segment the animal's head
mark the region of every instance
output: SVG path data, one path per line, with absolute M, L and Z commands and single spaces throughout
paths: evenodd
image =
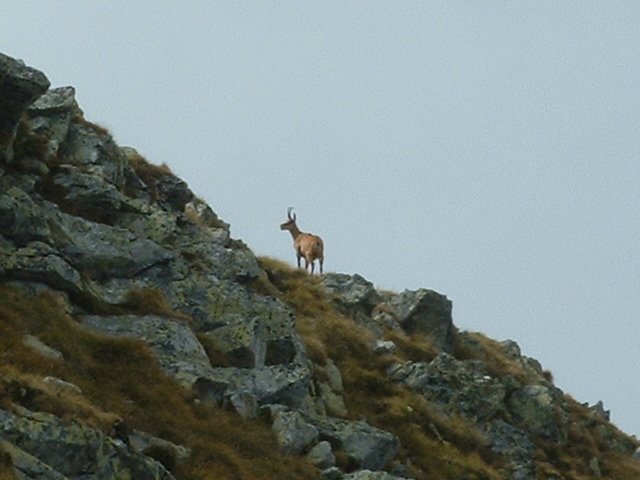
M 289 207 L 287 210 L 287 214 L 288 220 L 280 225 L 281 230 L 290 230 L 296 226 L 296 216 L 294 213 L 292 216 L 293 207 Z

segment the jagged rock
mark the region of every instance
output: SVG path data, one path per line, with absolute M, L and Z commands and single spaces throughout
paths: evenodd
M 377 323 L 372 315 L 373 310 L 382 300 L 380 295 L 371 283 L 358 274 L 351 275 L 336 273 L 328 273 L 323 277 L 322 282 L 324 286 L 333 297 L 339 308 L 359 323 L 367 328 L 375 335 L 379 337 L 384 333 L 384 325 Z
M 25 409 L 16 407 L 19 414 L 0 409 L 0 438 L 23 450 L 62 475 L 74 478 L 134 478 L 142 480 L 170 480 L 174 477 L 157 461 L 129 450 L 125 444 L 105 435 L 99 431 L 77 423 L 64 422 L 50 414 L 31 412 Z
M 51 231 L 41 210 L 27 193 L 20 189 L 15 187 L 10 187 L 0 195 L 0 229 L 5 237 L 9 238 L 18 246 L 23 246 L 32 241 L 38 241 L 47 242 L 51 234 Z
M 336 460 L 332 450 L 331 445 L 328 441 L 321 441 L 314 446 L 309 452 L 306 457 L 313 465 L 322 470 L 324 470 L 334 466 Z
M 145 432 L 137 430 L 132 430 L 127 437 L 128 443 L 132 450 L 138 453 L 146 455 L 149 452 L 155 450 L 161 450 L 170 454 L 177 464 L 187 461 L 191 455 L 191 450 L 181 445 L 178 445 Z
M 486 375 L 483 364 L 478 361 L 461 361 L 443 352 L 430 362 L 408 362 L 390 367 L 389 372 L 392 379 L 420 393 L 429 400 L 440 404 L 455 412 L 463 414 L 469 418 L 480 420 L 486 420 L 504 410 L 505 388 L 500 382 Z
M 562 393 L 558 389 L 542 385 L 527 385 L 513 392 L 507 400 L 507 406 L 516 424 L 525 430 L 538 437 L 563 444 L 566 442 L 568 433 L 567 415 L 564 410 Z
M 57 156 L 61 144 L 66 140 L 70 123 L 74 115 L 79 115 L 80 111 L 75 100 L 75 88 L 68 86 L 49 90 L 28 107 L 29 124 L 33 133 L 47 139 L 47 150 L 44 161 L 50 165 Z
M 258 406 L 273 404 L 282 404 L 294 409 L 305 410 L 309 408 L 310 400 L 310 371 L 304 366 L 285 366 L 281 365 L 251 369 L 237 369 L 233 368 L 223 369 L 216 369 L 216 375 L 221 374 L 230 379 L 226 396 L 234 392 L 244 392 L 255 398 Z
M 54 288 L 73 293 L 79 292 L 84 288 L 80 275 L 55 249 L 48 245 L 40 242 L 32 242 L 22 248 L 16 250 L 0 248 L 0 275 L 4 275 L 17 280 L 24 280 L 33 282 L 44 283 Z
M 67 86 L 50 89 L 28 107 L 28 110 L 31 115 L 42 115 L 57 112 L 67 112 L 78 108 L 75 98 L 75 89 L 71 86 Z
M 336 417 L 347 417 L 347 410 L 343 395 L 344 390 L 342 376 L 339 369 L 331 359 L 328 359 L 326 363 L 323 367 L 317 366 L 318 371 L 327 379 L 323 381 L 316 379 L 316 401 L 318 412 Z
M 351 313 L 356 310 L 360 310 L 369 316 L 373 309 L 382 299 L 371 283 L 358 274 L 351 275 L 336 273 L 328 273 L 323 277 L 322 282 L 326 289 L 335 296 L 338 303 Z
M 343 475 L 341 470 L 337 467 L 333 466 L 335 467 L 330 467 L 324 470 L 322 470 L 320 475 L 322 480 L 338 480 L 342 479 Z
M 252 294 L 253 301 L 246 312 L 222 314 L 219 319 L 222 325 L 205 333 L 219 351 L 223 352 L 230 360 L 233 366 L 246 368 L 259 367 L 267 365 L 285 365 L 299 362 L 304 359 L 302 342 L 295 329 L 292 313 L 279 302 Z
M 452 347 L 454 338 L 454 330 L 452 318 L 452 303 L 447 297 L 431 290 L 421 289 L 415 291 L 406 290 L 400 294 L 390 296 L 386 303 L 387 307 L 392 309 L 402 328 L 409 333 L 417 331 L 425 334 L 432 338 L 435 344 L 445 351 L 450 351 Z
M 605 409 L 602 401 L 598 401 L 595 405 L 591 406 L 587 405 L 590 412 L 590 416 L 597 421 L 610 421 L 610 411 Z
M 61 165 L 56 170 L 47 180 L 46 188 L 54 192 L 61 204 L 61 208 L 69 213 L 83 217 L 87 219 L 104 223 L 112 223 L 121 210 L 123 196 L 116 186 L 93 174 L 83 172 L 79 167 L 68 165 Z
M 105 279 L 109 277 L 125 277 L 129 278 L 157 264 L 165 263 L 175 258 L 175 254 L 161 247 L 153 241 L 137 237 L 129 231 L 120 227 L 101 224 L 51 209 L 46 212 L 50 224 L 55 225 L 55 232 L 52 236 L 52 241 L 61 254 L 78 270 L 83 272 L 95 280 Z
M 381 355 L 390 354 L 394 353 L 396 349 L 396 345 L 393 341 L 389 341 L 377 340 L 374 346 L 374 353 Z
M 346 417 L 348 412 L 342 395 L 334 391 L 330 384 L 322 382 L 317 382 L 318 390 L 318 394 L 327 415 L 338 417 Z
M 30 104 L 47 90 L 50 84 L 48 79 L 42 72 L 27 66 L 23 62 L 0 53 L 0 161 L 13 161 L 13 152 L 12 145 L 20 118 L 23 113 Z
M 500 455 L 505 458 L 512 474 L 512 479 L 517 480 L 536 480 L 536 470 L 533 456 L 535 448 L 527 433 L 501 420 L 493 420 L 487 425 L 486 430 L 487 437 L 492 451 Z
M 320 440 L 326 440 L 331 444 L 333 451 L 343 451 L 358 468 L 377 470 L 381 468 L 392 458 L 396 455 L 399 447 L 399 442 L 396 436 L 389 432 L 373 427 L 365 421 L 349 421 L 323 416 L 307 416 L 308 421 L 318 428 Z
M 279 446 L 285 454 L 300 454 L 318 441 L 318 429 L 306 421 L 300 412 L 292 411 L 283 411 L 276 413 L 272 428 L 275 434 Z
M 23 450 L 6 441 L 0 441 L 0 451 L 9 455 L 15 472 L 20 480 L 68 480 L 68 478 Z
M 342 393 L 344 389 L 343 384 L 342 376 L 340 371 L 333 361 L 334 360 L 328 359 L 324 368 L 324 370 L 327 376 L 330 388 L 337 393 Z
M 404 477 L 401 477 L 393 475 L 387 472 L 381 471 L 360 470 L 343 476 L 342 479 L 345 480 L 408 480 Z
M 173 175 L 161 176 L 156 185 L 159 201 L 164 203 L 176 211 L 183 212 L 186 206 L 195 196 L 184 181 Z
M 214 372 L 204 349 L 189 326 L 185 323 L 176 320 L 154 315 L 135 316 L 131 315 L 109 316 L 88 315 L 81 318 L 81 324 L 86 328 L 106 334 L 116 336 L 140 339 L 148 343 L 157 357 L 162 368 L 184 385 L 190 387 L 195 383 L 198 378 L 211 376 Z
M 131 168 L 126 157 L 121 150 L 115 143 L 109 132 L 102 128 L 88 122 L 81 117 L 74 117 L 69 125 L 65 141 L 60 145 L 59 156 L 63 159 L 60 163 L 64 165 L 73 165 L 104 179 L 119 189 L 125 187 L 127 175 Z

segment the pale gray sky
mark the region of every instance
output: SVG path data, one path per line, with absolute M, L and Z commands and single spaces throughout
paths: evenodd
M 474 1 L 361 2 L 123 1 L 3 1 L 0 18 L 0 50 L 44 71 L 55 86 L 73 85 L 87 117 L 110 128 L 119 144 L 134 146 L 153 163 L 166 163 L 192 186 L 255 252 L 295 261 L 289 237 L 278 229 L 288 206 L 296 206 L 300 227 L 325 237 L 327 270 L 362 274 L 378 286 L 396 290 L 425 287 L 447 294 L 454 304 L 454 320 L 460 328 L 480 331 L 500 340 L 510 338 L 554 373 L 557 384 L 581 402 L 603 400 L 614 421 L 628 433 L 639 434 L 640 338 L 640 3 L 636 1 Z

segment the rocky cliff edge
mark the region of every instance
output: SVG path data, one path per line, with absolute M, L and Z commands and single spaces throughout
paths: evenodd
M 0 53 L 0 349 L 0 478 L 36 479 L 307 478 L 342 479 L 537 479 L 640 478 L 638 442 L 614 427 L 602 405 L 581 404 L 554 386 L 551 375 L 535 360 L 522 355 L 515 341 L 498 342 L 476 333 L 458 331 L 452 322 L 452 304 L 444 295 L 428 289 L 398 293 L 380 291 L 359 275 L 334 274 L 314 278 L 275 259 L 257 258 L 245 244 L 232 238 L 228 226 L 166 166 L 152 165 L 132 148 L 118 146 L 107 130 L 86 120 L 71 87 L 51 88 L 45 74 Z

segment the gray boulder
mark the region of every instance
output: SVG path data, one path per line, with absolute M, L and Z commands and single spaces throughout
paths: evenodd
M 513 392 L 507 400 L 507 405 L 515 424 L 537 437 L 562 444 L 566 443 L 568 435 L 568 415 L 565 410 L 562 392 L 556 388 L 543 385 L 527 385 Z
M 81 318 L 81 325 L 88 329 L 113 336 L 139 339 L 145 341 L 150 346 L 157 357 L 162 368 L 169 374 L 173 376 L 183 385 L 191 387 L 199 377 L 210 377 L 214 372 L 204 349 L 189 326 L 185 323 L 156 315 L 135 316 L 131 315 L 111 316 L 103 316 L 89 315 Z
M 275 414 L 274 421 L 272 425 L 272 429 L 275 433 L 278 444 L 283 452 L 289 454 L 300 454 L 309 449 L 309 447 L 318 442 L 318 429 L 306 421 L 300 412 L 293 411 L 282 411 Z
M 351 275 L 336 273 L 328 273 L 322 279 L 322 283 L 329 292 L 334 295 L 335 300 L 346 310 L 350 312 L 359 311 L 369 315 L 373 309 L 382 299 L 371 283 L 358 274 Z
M 322 470 L 328 469 L 334 466 L 336 460 L 332 450 L 331 445 L 328 441 L 321 441 L 314 446 L 309 452 L 306 457 L 313 465 Z
M 232 367 L 222 368 L 213 368 L 213 372 L 197 379 L 193 386 L 194 393 L 198 401 L 232 407 L 242 416 L 248 418 L 255 418 L 263 407 L 277 405 L 304 412 L 312 412 L 313 408 L 310 392 L 311 378 L 307 367 L 300 365 L 285 365 L 246 369 Z
M 487 424 L 485 430 L 492 451 L 500 455 L 505 459 L 507 464 L 511 471 L 511 478 L 515 480 L 536 480 L 536 468 L 534 459 L 535 447 L 527 433 L 501 420 L 494 420 Z
M 63 165 L 58 167 L 48 179 L 46 188 L 55 192 L 56 200 L 60 201 L 60 207 L 69 213 L 103 223 L 113 223 L 122 206 L 124 196 L 115 186 L 99 176 L 83 172 L 79 167 L 68 165 Z
M 435 344 L 445 351 L 451 351 L 453 344 L 455 332 L 452 319 L 452 303 L 447 297 L 432 290 L 420 289 L 415 291 L 406 290 L 400 294 L 389 296 L 386 304 L 388 308 L 392 310 L 402 328 L 409 333 L 416 332 L 421 332 L 432 338 Z
M 361 470 L 343 476 L 342 479 L 345 480 L 407 480 L 406 477 L 401 477 L 393 475 L 387 472 L 381 471 Z
M 83 288 L 83 283 L 80 274 L 55 249 L 48 245 L 40 242 L 32 242 L 22 248 L 14 249 L 0 247 L 0 275 L 5 275 L 12 279 L 43 283 L 57 289 L 72 293 L 79 293 Z
M 107 436 L 100 431 L 77 423 L 64 422 L 53 415 L 42 413 L 34 413 L 22 408 L 16 407 L 17 414 L 0 409 L 0 438 L 8 442 L 27 453 L 63 476 L 74 478 L 91 478 L 107 480 L 113 478 L 134 478 L 142 480 L 169 480 L 174 478 L 161 464 L 150 458 L 132 451 L 122 442 Z M 40 463 L 24 469 L 42 469 Z M 54 475 L 45 478 L 61 478 Z
M 226 355 L 234 366 L 246 368 L 259 367 L 267 365 L 286 365 L 305 361 L 304 348 L 302 341 L 295 329 L 293 315 L 285 306 L 278 301 L 242 290 L 242 287 L 235 287 L 236 293 L 244 300 L 238 302 L 235 308 L 236 312 L 223 313 L 217 317 L 220 325 L 204 334 L 216 347 L 220 351 Z
M 13 466 L 14 472 L 19 480 L 68 480 L 68 477 L 55 470 L 51 466 L 47 465 L 25 451 L 6 441 L 0 441 L 0 452 L 7 454 L 11 460 Z
M 506 392 L 502 383 L 486 375 L 483 364 L 478 361 L 460 361 L 448 354 L 443 353 L 430 362 L 409 362 L 392 366 L 389 370 L 391 379 L 408 387 L 422 394 L 426 399 L 444 406 L 450 411 L 463 414 L 469 418 L 481 421 L 488 419 L 504 411 L 504 403 Z
M 318 428 L 320 440 L 325 440 L 329 442 L 334 452 L 343 451 L 358 468 L 376 470 L 382 468 L 389 460 L 395 456 L 399 448 L 399 442 L 396 436 L 389 432 L 373 427 L 365 421 L 351 421 L 323 416 L 309 416 L 308 421 Z
M 113 277 L 132 277 L 154 265 L 165 263 L 175 258 L 175 254 L 163 248 L 151 240 L 137 237 L 129 231 L 122 228 L 89 221 L 82 218 L 64 213 L 56 209 L 49 208 L 45 213 L 51 225 L 55 225 L 55 233 L 52 237 L 53 244 L 76 269 L 84 272 L 92 278 L 98 280 Z
M 0 53 L 0 162 L 13 161 L 13 150 L 12 145 L 21 116 L 28 106 L 48 89 L 50 83 L 42 72 L 27 66 L 23 62 Z
M 371 283 L 358 274 L 351 275 L 336 273 L 328 273 L 323 277 L 322 282 L 327 291 L 331 294 L 335 302 L 342 311 L 369 330 L 378 337 L 382 336 L 387 325 L 376 322 L 376 317 L 373 315 L 374 309 L 383 299 Z
M 32 241 L 38 241 L 47 242 L 51 234 L 51 231 L 41 210 L 27 193 L 16 187 L 10 187 L 0 195 L 0 229 L 5 237 L 11 239 L 14 244 L 18 246 L 23 246 Z
M 75 99 L 75 91 L 73 87 L 68 86 L 49 90 L 28 107 L 27 112 L 31 129 L 34 134 L 47 139 L 47 151 L 43 160 L 50 165 L 54 163 L 61 145 L 66 139 L 72 118 L 81 114 Z

